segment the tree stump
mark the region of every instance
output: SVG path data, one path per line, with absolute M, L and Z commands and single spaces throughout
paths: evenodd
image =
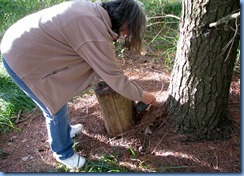
M 95 89 L 95 93 L 101 108 L 102 114 L 103 119 L 105 123 L 105 127 L 107 131 L 110 136 L 116 136 L 116 135 L 124 132 L 130 128 L 133 124 L 135 113 L 135 111 L 134 106 L 135 102 L 124 97 L 119 94 L 109 87 L 104 81 L 100 81 L 96 86 Z

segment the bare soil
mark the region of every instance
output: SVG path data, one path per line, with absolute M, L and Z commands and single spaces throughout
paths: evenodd
M 161 64 L 157 64 L 151 60 L 151 58 L 145 56 L 141 58 L 133 57 L 129 59 L 120 60 L 121 65 L 125 73 L 134 81 L 140 85 L 143 89 L 156 95 L 159 102 L 159 104 L 148 108 L 145 112 L 141 114 L 141 120 L 125 133 L 112 138 L 107 133 L 103 122 L 99 105 L 92 89 L 88 89 L 68 103 L 69 107 L 70 124 L 82 123 L 84 127 L 83 133 L 75 138 L 76 145 L 75 146 L 77 152 L 86 157 L 89 161 L 93 161 L 97 160 L 106 154 L 115 155 L 121 166 L 131 171 L 140 172 L 233 172 L 235 173 L 240 172 L 240 75 L 234 75 L 230 91 L 230 96 L 227 116 L 230 121 L 228 128 L 231 133 L 227 136 L 218 139 L 194 141 L 188 141 L 184 135 L 175 132 L 165 111 L 163 103 L 166 97 L 166 93 L 169 82 L 170 74 L 161 67 Z M 45 120 L 38 108 L 32 115 L 32 113 L 19 117 L 19 123 L 15 124 L 17 128 L 7 134 L 0 134 L 0 147 L 1 151 L 0 164 L 0 172 L 45 172 L 56 171 L 60 166 L 53 158 L 47 139 L 47 134 L 45 124 Z M 25 117 L 27 119 L 21 122 Z

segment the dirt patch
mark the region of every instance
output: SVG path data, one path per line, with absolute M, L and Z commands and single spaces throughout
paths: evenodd
M 69 104 L 69 115 L 71 124 L 82 123 L 84 127 L 83 133 L 75 138 L 76 148 L 77 152 L 83 155 L 90 160 L 94 160 L 98 159 L 105 154 L 114 154 L 119 161 L 120 165 L 132 171 L 153 172 L 240 172 L 240 80 L 239 76 L 235 76 L 231 85 L 229 105 L 228 108 L 228 117 L 231 122 L 231 136 L 224 140 L 217 140 L 193 142 L 188 142 L 184 139 L 184 135 L 176 133 L 172 127 L 163 107 L 163 103 L 150 107 L 141 116 L 140 122 L 134 126 L 125 133 L 114 138 L 110 138 L 106 132 L 99 105 L 91 89 L 89 89 L 79 97 L 74 98 Z M 0 135 L 0 147 L 2 154 L 0 160 L 0 168 L 1 172 L 45 172 L 56 171 L 59 166 L 53 158 L 47 140 L 47 135 L 44 118 L 38 108 L 35 113 L 27 120 L 16 125 L 16 129 L 8 134 Z M 162 102 L 166 97 L 166 93 L 169 82 L 170 75 L 161 68 L 161 66 L 150 61 L 150 58 L 145 58 L 126 60 L 121 60 L 121 64 L 126 74 L 144 89 L 157 95 L 159 101 Z M 136 154 L 132 154 L 132 149 Z

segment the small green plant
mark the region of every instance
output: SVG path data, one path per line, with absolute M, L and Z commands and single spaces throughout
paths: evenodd
M 131 153 L 133 156 L 134 157 L 136 157 L 136 153 L 132 147 L 129 147 L 129 149 Z
M 116 156 L 112 154 L 105 154 L 105 155 L 100 158 L 102 159 L 96 160 L 88 160 L 84 167 L 81 171 L 84 172 L 129 172 L 128 170 L 119 166 L 119 162 Z

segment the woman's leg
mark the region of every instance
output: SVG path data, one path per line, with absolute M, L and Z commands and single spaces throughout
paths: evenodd
M 48 129 L 49 142 L 51 145 L 52 150 L 55 152 L 56 157 L 57 157 L 62 160 L 70 157 L 74 154 L 73 147 L 73 140 L 70 136 L 71 127 L 67 119 L 68 119 L 67 112 L 67 106 L 65 105 L 54 115 L 53 116 L 49 114 L 50 113 L 44 115 L 46 118 L 46 125 L 49 130 Z
M 72 146 L 73 146 L 73 141 L 71 137 L 70 139 L 70 132 L 71 128 L 69 122 L 68 123 L 67 107 L 66 105 L 61 108 L 55 115 L 51 115 L 48 110 L 46 106 L 39 100 L 27 86 L 12 70 L 8 65 L 4 59 L 2 57 L 2 61 L 5 68 L 8 73 L 13 80 L 26 94 L 29 97 L 40 107 L 46 119 L 46 125 L 50 144 L 51 148 L 57 157 L 62 160 L 71 157 L 74 153 Z

